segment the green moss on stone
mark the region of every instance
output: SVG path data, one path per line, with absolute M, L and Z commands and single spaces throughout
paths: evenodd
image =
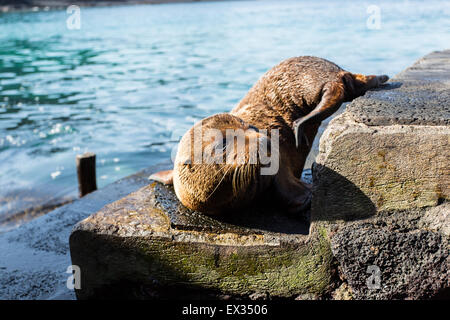
M 162 283 L 168 283 L 181 282 L 210 289 L 217 289 L 225 293 L 245 295 L 254 292 L 266 292 L 273 296 L 289 296 L 306 293 L 320 294 L 327 290 L 330 283 L 330 270 L 332 255 L 326 231 L 323 227 L 318 234 L 312 235 L 308 243 L 301 245 L 263 246 L 222 246 L 200 243 L 176 242 L 153 239 L 149 241 L 143 241 L 140 245 L 141 254 L 145 257 L 148 265 L 153 265 L 152 270 L 158 270 L 151 276 L 157 278 Z

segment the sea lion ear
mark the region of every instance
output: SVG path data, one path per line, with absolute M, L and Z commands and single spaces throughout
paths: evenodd
M 161 171 L 153 174 L 149 176 L 148 180 L 153 180 L 157 181 L 166 185 L 172 185 L 173 183 L 173 170 L 167 170 L 165 171 Z

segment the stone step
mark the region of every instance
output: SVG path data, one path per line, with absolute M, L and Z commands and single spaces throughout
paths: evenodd
M 330 122 L 320 141 L 319 153 L 313 166 L 312 226 L 319 227 L 326 232 L 331 243 L 333 256 L 338 262 L 343 291 L 336 290 L 334 298 L 373 299 L 448 299 L 450 295 L 450 262 L 449 251 L 450 205 L 448 201 L 450 192 L 450 50 L 430 53 L 389 81 L 384 87 L 369 92 L 352 102 L 345 111 Z
M 172 188 L 155 182 L 111 204 L 79 223 L 72 232 L 70 242 L 72 261 L 81 269 L 81 289 L 76 291 L 78 299 L 101 297 L 147 298 L 218 297 L 244 297 L 267 296 L 290 297 L 302 294 L 319 294 L 325 290 L 330 282 L 331 249 L 327 240 L 308 236 L 309 224 L 296 218 L 289 217 L 275 208 L 257 207 L 229 216 L 226 221 L 211 218 L 185 208 L 178 202 Z
M 391 80 L 382 88 L 368 92 L 365 96 L 355 99 L 347 108 L 345 112 L 331 121 L 321 139 L 318 156 L 313 167 L 314 193 L 312 208 L 314 218 L 318 220 L 352 219 L 372 216 L 381 211 L 401 210 L 434 206 L 448 199 L 450 194 L 450 50 L 429 54 Z

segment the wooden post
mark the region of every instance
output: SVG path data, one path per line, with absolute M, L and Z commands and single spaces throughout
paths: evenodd
M 83 154 L 76 156 L 76 162 L 78 181 L 79 192 L 79 196 L 82 197 L 87 194 L 97 189 L 96 178 L 96 154 L 88 152 Z

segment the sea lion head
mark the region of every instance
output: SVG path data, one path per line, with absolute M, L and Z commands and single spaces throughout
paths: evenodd
M 271 148 L 269 139 L 266 134 L 261 133 L 257 128 L 230 114 L 222 113 L 204 119 L 195 124 L 182 138 L 179 144 L 175 160 L 173 178 L 174 189 L 180 201 L 188 208 L 210 214 L 219 214 L 223 208 L 236 208 L 250 204 L 261 191 L 269 186 L 274 176 L 261 176 L 260 171 L 262 166 L 258 154 L 259 150 L 258 145 L 265 143 L 270 152 L 274 152 Z

